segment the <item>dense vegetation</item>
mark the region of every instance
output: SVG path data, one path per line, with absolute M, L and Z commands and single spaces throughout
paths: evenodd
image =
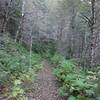
M 69 99 L 67 100 L 99 100 L 98 94 L 100 92 L 98 91 L 97 90 L 99 86 L 99 82 L 98 84 L 99 78 L 100 75 L 97 75 L 96 71 L 92 71 L 86 70 L 88 71 L 83 70 L 82 67 L 78 66 L 78 64 L 73 60 L 67 60 L 62 57 L 61 56 L 56 54 L 52 59 L 51 57 L 51 62 L 57 66 L 54 70 L 54 74 L 55 74 L 57 78 L 60 83 L 60 87 L 61 86 L 59 90 L 60 95 L 65 97 L 66 100 L 69 96 Z
M 21 45 L 14 42 L 14 40 L 7 36 L 2 36 L 1 39 L 0 43 L 2 42 L 2 44 L 0 44 L 1 48 L 0 51 L 0 90 L 1 88 L 0 94 L 2 94 L 7 100 L 7 98 L 11 99 L 10 98 L 19 96 L 20 97 L 21 95 L 22 99 L 25 95 L 25 90 L 28 90 L 22 87 L 25 83 L 25 82 L 29 81 L 31 82 L 35 79 L 36 73 L 42 66 L 41 63 L 42 65 L 41 61 L 42 61 L 41 57 L 37 54 L 33 53 L 31 57 L 32 61 L 32 65 L 30 68 L 30 55 L 28 50 Z

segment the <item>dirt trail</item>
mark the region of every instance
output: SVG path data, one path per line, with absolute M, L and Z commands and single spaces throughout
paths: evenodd
M 58 90 L 56 82 L 56 78 L 55 77 L 52 73 L 52 68 L 48 63 L 47 61 L 44 61 L 43 64 L 44 67 L 43 68 L 39 73 L 37 79 L 34 83 L 33 93 L 30 95 L 33 95 L 29 97 L 29 100 L 59 100 L 58 97 L 58 91 L 57 93 Z

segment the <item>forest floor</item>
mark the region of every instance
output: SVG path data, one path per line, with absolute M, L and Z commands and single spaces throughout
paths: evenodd
M 43 67 L 41 71 L 39 73 L 35 82 L 34 81 L 32 93 L 29 94 L 29 100 L 60 100 L 58 95 L 58 91 L 57 82 L 55 76 L 53 74 L 53 68 L 52 67 L 47 61 L 43 61 Z

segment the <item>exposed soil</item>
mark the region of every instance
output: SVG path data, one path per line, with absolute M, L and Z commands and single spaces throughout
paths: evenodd
M 44 61 L 43 64 L 44 67 L 43 68 L 39 73 L 37 77 L 37 80 L 34 82 L 33 87 L 32 93 L 29 94 L 29 100 L 60 100 L 58 96 L 58 90 L 56 82 L 56 79 L 52 72 L 53 69 L 52 68 L 48 62 L 46 61 Z

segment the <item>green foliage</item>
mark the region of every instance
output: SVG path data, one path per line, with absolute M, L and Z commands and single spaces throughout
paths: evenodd
M 64 57 L 56 53 L 53 57 L 52 56 L 50 60 L 52 64 L 57 64 L 55 65 L 62 63 L 62 62 L 64 59 Z
M 87 99 L 83 96 L 80 95 L 76 97 L 78 98 L 76 99 L 81 100 L 85 100 Z
M 14 41 L 8 37 L 3 37 L 3 45 L 1 49 L 0 50 L 0 85 L 1 83 L 5 86 L 8 86 L 7 88 L 9 89 L 10 95 L 10 96 L 15 97 L 19 95 L 21 95 L 25 94 L 24 89 L 20 86 L 25 83 L 23 82 L 26 81 L 31 81 L 35 79 L 36 73 L 42 66 L 41 63 L 41 57 L 37 54 L 33 53 L 31 57 L 32 61 L 32 66 L 33 67 L 29 68 L 29 64 L 30 58 L 29 51 L 26 50 L 23 46 L 16 43 L 14 43 Z M 10 88 L 8 85 L 10 84 L 11 85 Z
M 76 66 L 77 64 L 72 62 L 71 60 L 62 60 L 64 61 L 59 62 L 61 63 L 57 62 L 58 63 L 58 67 L 54 69 L 54 73 L 56 76 L 58 80 L 61 84 L 61 86 L 59 90 L 61 96 L 68 96 L 72 95 L 75 97 L 70 97 L 69 100 L 86 100 L 86 97 L 91 97 L 89 96 L 93 97 L 95 93 L 95 91 L 94 91 L 97 86 L 97 84 L 93 82 L 97 81 L 96 80 L 95 78 L 92 82 L 90 77 L 94 78 L 92 77 L 94 77 L 92 73 L 92 75 L 89 73 L 83 72 L 85 71 L 81 70 L 83 69 Z M 54 59 L 53 61 L 55 61 Z
M 96 77 L 94 78 L 97 78 L 96 84 L 97 82 L 97 87 L 95 93 L 96 91 L 97 100 L 100 100 L 100 67 L 99 65 L 96 69 L 96 74 L 95 72 Z
M 14 83 L 14 87 L 13 85 L 12 92 L 11 93 L 12 97 L 16 97 L 18 95 L 23 95 L 24 94 L 24 90 L 22 89 L 20 85 L 21 85 L 21 81 L 19 80 L 15 80 Z
M 75 100 L 77 99 L 73 96 L 71 96 L 67 99 L 70 100 Z
M 54 54 L 56 50 L 55 47 L 55 42 L 56 41 L 52 40 L 47 39 L 49 40 L 45 40 L 45 37 L 44 39 L 36 40 L 33 41 L 33 51 L 37 53 L 42 55 L 43 56 L 48 57 Z

